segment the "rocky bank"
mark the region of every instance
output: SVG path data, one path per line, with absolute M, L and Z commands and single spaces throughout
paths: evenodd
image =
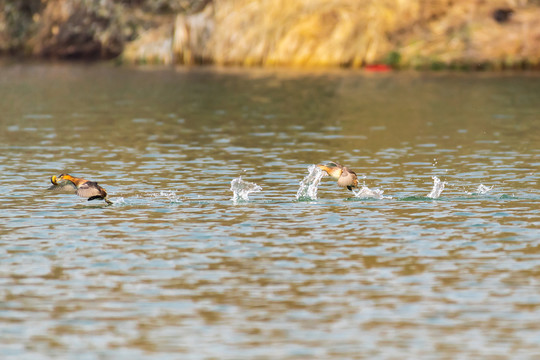
M 540 0 L 293 0 L 28 0 L 16 1 L 0 0 L 0 53 L 6 57 L 26 57 L 64 59 L 116 59 L 120 62 L 141 64 L 207 64 L 255 66 L 358 67 L 374 64 L 386 64 L 395 68 L 540 68 Z

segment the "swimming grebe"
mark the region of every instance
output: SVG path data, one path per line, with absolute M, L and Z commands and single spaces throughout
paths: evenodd
M 335 162 L 330 162 L 325 165 L 317 165 L 321 170 L 325 171 L 328 175 L 337 180 L 338 186 L 343 187 L 347 187 L 347 189 L 352 191 L 352 187 L 358 187 L 358 182 L 356 173 L 345 166 L 343 166 Z
M 73 186 L 76 194 L 81 197 L 88 198 L 88 201 L 95 200 L 104 200 L 108 204 L 113 204 L 108 198 L 107 192 L 96 182 L 74 177 L 68 174 L 62 174 L 58 177 L 54 176 L 51 177 L 51 182 L 54 186 L 49 189 L 54 189 L 58 187 L 65 189 L 65 187 Z

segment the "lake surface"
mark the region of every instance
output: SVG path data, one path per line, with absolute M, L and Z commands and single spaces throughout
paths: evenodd
M 538 359 L 540 355 L 540 73 L 498 74 L 328 71 L 119 68 L 107 65 L 5 64 L 0 67 L 0 271 L 0 358 L 7 359 Z M 316 196 L 296 198 L 301 183 L 313 165 L 332 160 L 341 162 L 357 172 L 365 191 L 353 193 L 339 187 L 328 176 L 321 179 Z M 97 181 L 107 190 L 113 205 L 82 199 L 73 194 L 48 191 L 50 176 L 65 173 Z M 248 195 L 249 200 L 233 200 L 232 181 L 240 178 L 263 189 Z M 446 183 L 442 193 L 429 197 L 437 178 Z

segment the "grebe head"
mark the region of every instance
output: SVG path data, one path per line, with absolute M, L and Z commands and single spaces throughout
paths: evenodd
M 62 173 L 64 174 L 59 175 L 58 177 L 54 175 L 51 178 L 51 183 L 54 185 L 63 185 L 61 184 L 68 180 L 64 178 L 71 177 L 71 176 L 67 174 Z
M 335 162 L 330 162 L 325 165 L 319 164 L 321 165 L 317 165 L 320 169 L 324 171 L 330 176 L 336 179 L 340 177 L 342 173 L 343 169 L 343 167 L 339 164 Z

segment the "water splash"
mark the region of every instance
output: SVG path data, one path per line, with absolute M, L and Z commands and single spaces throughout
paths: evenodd
M 231 185 L 230 190 L 233 191 L 233 196 L 232 201 L 236 202 L 240 200 L 249 201 L 249 194 L 253 192 L 258 192 L 262 190 L 262 187 L 254 183 L 250 183 L 243 180 L 242 181 L 241 177 L 236 178 L 231 181 Z
M 111 199 L 108 200 L 112 201 L 113 205 L 125 205 L 126 203 L 124 197 L 119 197 Z
M 170 203 L 174 203 L 179 202 L 181 201 L 180 197 L 173 191 L 161 191 L 158 193 L 152 193 L 151 196 L 157 199 L 159 198 L 163 198 L 167 199 Z
M 356 198 L 369 198 L 382 199 L 386 197 L 384 196 L 383 195 L 384 191 L 379 189 L 373 189 L 373 190 L 369 188 L 365 185 L 363 185 L 362 188 L 357 191 L 352 190 Z
M 480 184 L 477 189 L 476 193 L 481 194 L 486 194 L 492 190 L 494 186 L 493 184 L 491 187 L 486 186 L 482 184 Z
M 475 192 L 465 192 L 469 195 L 482 195 L 486 194 L 492 190 L 494 186 L 493 184 L 491 187 L 480 184 L 477 188 Z
M 318 187 L 321 180 L 325 175 L 325 173 L 318 166 L 314 165 L 310 165 L 308 168 L 309 174 L 300 182 L 300 186 L 297 192 L 296 197 L 297 200 L 304 199 L 317 200 L 317 195 Z
M 431 192 L 426 196 L 433 199 L 437 199 L 443 191 L 445 186 L 448 182 L 441 182 L 440 179 L 436 176 L 431 177 L 434 181 L 433 190 L 432 188 Z

